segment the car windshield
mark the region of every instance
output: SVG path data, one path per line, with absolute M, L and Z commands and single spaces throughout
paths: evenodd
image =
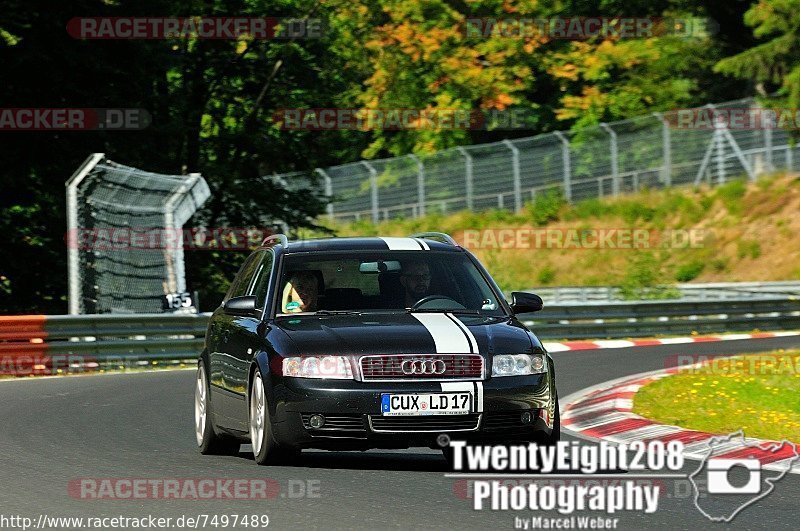
M 398 251 L 355 251 L 344 253 L 302 253 L 286 255 L 278 293 L 279 301 L 277 315 L 320 313 L 405 311 L 471 313 L 476 315 L 499 316 L 506 314 L 490 285 L 467 255 L 463 253 L 428 251 L 420 252 Z

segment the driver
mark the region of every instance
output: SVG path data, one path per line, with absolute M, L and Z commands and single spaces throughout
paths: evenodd
M 430 268 L 427 262 L 419 261 L 408 262 L 403 264 L 402 272 L 400 278 L 400 282 L 404 289 L 405 295 L 405 307 L 410 308 L 418 301 L 428 295 L 431 278 Z
M 282 304 L 282 309 L 283 313 L 317 312 L 319 293 L 319 280 L 313 273 L 306 271 L 293 273 L 289 278 L 283 291 Z

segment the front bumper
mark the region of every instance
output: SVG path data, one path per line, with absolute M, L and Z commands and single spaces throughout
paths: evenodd
M 473 387 L 477 404 L 474 412 L 467 415 L 383 417 L 381 413 L 381 393 L 442 393 L 442 382 L 428 381 L 400 382 L 363 382 L 348 380 L 281 378 L 274 382 L 274 409 L 272 423 L 276 441 L 281 444 L 302 448 L 346 449 L 437 447 L 436 438 L 444 432 L 454 438 L 478 442 L 527 442 L 541 435 L 550 435 L 553 427 L 544 420 L 555 418 L 555 390 L 550 373 L 538 375 L 492 378 L 479 382 L 461 382 Z M 323 415 L 327 421 L 321 429 L 313 429 L 308 420 L 315 414 Z

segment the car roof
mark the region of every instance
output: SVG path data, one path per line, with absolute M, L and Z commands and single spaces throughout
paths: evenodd
M 330 238 L 290 241 L 284 251 L 290 254 L 300 252 L 329 251 L 416 251 L 424 252 L 428 250 L 456 252 L 464 252 L 463 248 L 459 246 L 426 238 L 410 237 L 349 237 L 343 238 L 336 237 Z

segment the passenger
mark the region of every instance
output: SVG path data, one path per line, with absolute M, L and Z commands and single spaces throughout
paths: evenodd
M 318 310 L 319 292 L 319 281 L 316 275 L 310 272 L 304 271 L 292 273 L 283 290 L 282 305 L 282 313 L 315 312 Z
M 405 295 L 405 307 L 410 308 L 415 303 L 429 294 L 431 278 L 430 268 L 427 262 L 419 261 L 403 263 L 400 282 L 404 289 Z

